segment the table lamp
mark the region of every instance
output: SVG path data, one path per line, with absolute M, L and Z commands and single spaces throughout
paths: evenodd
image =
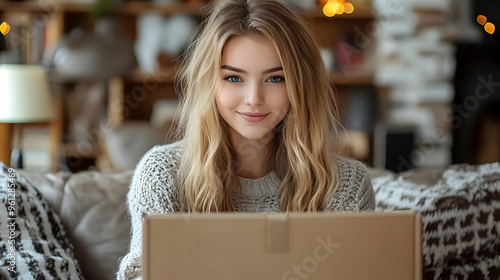
M 49 89 L 49 85 L 45 69 L 41 65 L 28 64 L 0 64 L 0 123 L 12 123 L 19 124 L 18 131 L 17 146 L 13 149 L 11 157 L 11 166 L 17 168 L 23 168 L 22 157 L 22 123 L 28 123 L 45 122 L 50 120 L 53 116 L 52 107 L 52 103 Z M 10 139 L 5 140 L 10 142 Z

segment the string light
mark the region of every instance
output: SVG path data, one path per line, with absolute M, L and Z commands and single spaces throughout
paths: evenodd
M 338 15 L 340 15 L 344 13 L 349 14 L 351 14 L 354 10 L 354 6 L 350 3 L 346 3 L 346 0 L 328 0 L 328 1 L 323 7 L 323 14 L 328 17 L 332 17 L 337 14 Z
M 477 17 L 477 22 L 482 25 L 485 25 L 486 21 L 487 23 L 487 19 L 484 15 L 480 15 L 478 16 Z
M 354 6 L 350 3 L 347 3 L 344 5 L 345 11 L 346 14 L 351 14 L 354 10 Z
M 484 25 L 484 28 L 487 33 L 492 34 L 495 32 L 495 26 L 493 23 L 489 22 L 487 22 L 487 17 L 483 15 L 478 15 L 476 20 L 479 24 Z
M 323 8 L 323 13 L 328 17 L 333 17 L 336 13 L 339 6 L 339 3 L 335 0 L 329 0 L 325 6 Z
M 325 5 L 323 8 L 323 14 L 328 17 L 333 17 L 335 14 L 335 12 L 331 12 L 331 8 L 329 7 L 327 6 L 329 5 Z
M 337 10 L 336 11 L 337 14 L 339 15 L 343 14 L 345 10 L 344 5 L 343 3 L 339 3 L 338 6 Z
M 495 25 L 493 23 L 487 22 L 484 26 L 485 31 L 490 34 L 493 34 L 495 31 Z

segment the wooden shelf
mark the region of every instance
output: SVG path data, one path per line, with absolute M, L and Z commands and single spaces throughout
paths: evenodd
M 40 12 L 44 10 L 41 4 L 29 2 L 23 3 L 25 2 L 1 2 L 0 0 L 0 11 L 19 12 Z
M 137 83 L 149 83 L 153 82 L 162 83 L 174 83 L 174 79 L 176 74 L 177 68 L 169 68 L 167 69 L 162 69 L 156 72 L 148 73 L 143 72 L 139 69 L 134 70 L 132 74 L 124 79 L 125 81 Z
M 111 8 L 111 13 L 128 14 L 140 14 L 149 12 L 153 12 L 163 14 L 172 14 L 177 13 L 192 14 L 194 15 L 199 14 L 201 7 L 206 4 L 200 3 L 175 3 L 167 4 L 163 5 L 149 2 L 129 2 L 125 3 L 118 3 L 114 4 Z M 83 13 L 88 12 L 92 5 L 93 4 L 81 4 L 73 3 L 64 5 L 65 11 L 70 12 L 79 12 Z
M 140 14 L 149 12 L 153 12 L 163 14 L 171 14 L 178 13 L 191 14 L 195 15 L 199 14 L 200 10 L 204 3 L 175 3 L 164 5 L 157 4 L 149 2 L 128 2 L 126 3 L 117 3 L 112 6 L 110 10 L 111 13 L 126 14 Z M 47 5 L 43 3 L 29 2 L 0 2 L 0 11 L 21 12 L 31 12 L 50 13 L 58 11 L 76 13 L 88 13 L 93 5 L 92 3 L 69 3 L 53 6 L 55 5 Z
M 111 13 L 128 14 L 140 14 L 148 12 L 153 12 L 163 14 L 169 14 L 182 13 L 186 14 L 199 15 L 202 7 L 207 4 L 205 2 L 197 3 L 186 3 L 182 2 L 166 4 L 163 5 L 149 2 L 135 1 L 113 4 L 110 10 Z M 51 13 L 56 11 L 60 11 L 76 13 L 88 13 L 94 3 L 68 3 L 57 5 L 51 5 L 40 2 L 0 2 L 0 11 L 38 12 L 45 13 Z M 310 18 L 331 20 L 340 19 L 365 19 L 369 20 L 374 18 L 371 8 L 363 6 L 357 7 L 352 14 L 348 14 L 336 15 L 330 18 L 325 16 L 322 11 L 322 7 L 319 6 L 314 8 L 303 11 L 305 17 Z

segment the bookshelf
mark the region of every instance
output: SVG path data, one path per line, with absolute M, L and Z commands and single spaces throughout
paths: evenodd
M 153 12 L 165 15 L 179 13 L 194 14 L 198 14 L 203 4 L 194 2 L 188 3 L 181 2 L 164 5 L 140 1 L 132 1 L 124 3 L 114 3 L 109 12 L 116 14 L 140 14 L 148 12 Z M 59 11 L 66 13 L 88 13 L 92 6 L 92 3 L 63 3 L 56 6 L 46 4 L 42 2 L 0 2 L 0 10 L 12 12 L 47 13 L 51 13 Z
M 134 71 L 131 75 L 124 77 L 116 77 L 107 81 L 108 104 L 107 113 L 108 122 L 113 125 L 118 125 L 127 120 L 147 120 L 150 116 L 154 101 L 161 99 L 177 99 L 174 88 L 175 67 L 157 69 L 155 73 L 143 73 L 139 70 Z M 0 0 L 0 14 L 2 21 L 6 18 L 17 18 L 21 25 L 33 25 L 37 19 L 42 21 L 42 39 L 38 45 L 29 43 L 39 49 L 37 53 L 42 53 L 56 44 L 61 38 L 75 27 L 82 27 L 88 31 L 93 29 L 94 21 L 90 18 L 89 13 L 93 5 L 89 3 L 65 3 L 53 5 L 47 2 L 10 2 Z M 322 47 L 334 50 L 340 39 L 343 35 L 354 36 L 354 30 L 364 30 L 369 23 L 375 20 L 368 1 L 358 0 L 359 4 L 352 14 L 335 15 L 332 19 L 324 16 L 320 7 L 302 11 L 305 17 L 316 31 Z M 135 42 L 137 36 L 136 23 L 137 18 L 144 13 L 153 12 L 166 16 L 180 13 L 199 17 L 206 2 L 194 0 L 163 5 L 142 1 L 132 1 L 120 3 L 114 3 L 109 10 L 108 14 L 118 18 L 124 36 Z M 340 64 L 339 68 L 333 69 L 330 78 L 344 98 L 351 88 L 357 86 L 374 86 L 374 70 L 369 67 L 360 67 L 350 68 Z M 87 158 L 94 158 L 100 154 L 99 146 L 91 147 L 86 154 L 76 152 L 75 143 L 63 143 L 65 122 L 64 117 L 64 112 L 61 112 L 56 125 L 51 125 L 51 156 L 55 162 L 58 153 L 64 153 L 67 157 L 79 156 Z M 153 81 L 158 85 L 153 89 L 147 91 L 147 97 L 134 108 L 127 106 L 127 98 L 134 87 L 143 84 L 148 80 Z M 7 161 L 10 156 L 10 146 L 3 139 L 9 139 L 10 125 L 0 124 L 0 132 L 7 132 L 2 134 L 2 142 L 0 146 L 0 160 Z M 365 55 L 364 62 L 368 61 L 371 50 L 365 47 L 358 47 L 357 51 Z M 25 57 L 25 63 L 37 63 L 41 61 L 41 55 Z M 23 20 L 19 20 L 22 14 Z

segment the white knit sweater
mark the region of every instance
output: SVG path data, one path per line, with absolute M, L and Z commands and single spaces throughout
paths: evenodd
M 145 218 L 150 215 L 170 213 L 179 211 L 180 205 L 175 187 L 173 183 L 178 169 L 179 162 L 183 149 L 178 141 L 169 145 L 157 146 L 148 151 L 137 165 L 127 197 L 127 204 L 132 226 L 132 233 L 129 251 L 121 260 L 117 275 L 118 279 L 142 279 L 141 272 L 142 240 L 142 224 Z M 375 207 L 375 198 L 369 175 L 366 166 L 358 161 L 337 156 L 336 162 L 339 169 L 340 180 L 338 189 L 327 202 L 326 211 L 372 211 Z M 277 193 L 280 181 L 275 172 L 271 172 L 263 177 L 256 179 L 239 178 L 241 189 L 236 188 L 233 197 L 233 203 L 235 211 L 242 212 L 265 213 L 273 213 L 278 212 Z

